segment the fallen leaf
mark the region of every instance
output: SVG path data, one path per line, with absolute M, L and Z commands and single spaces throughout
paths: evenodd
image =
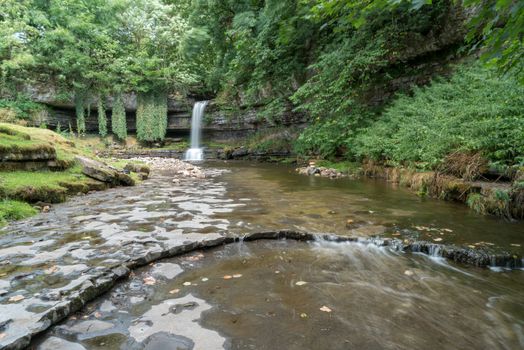
M 189 286 L 193 283 L 189 282 L 184 282 L 183 285 L 185 286 Z
M 437 238 L 432 239 L 437 242 L 439 242 L 443 240 L 443 239 L 439 237 Z
M 186 258 L 186 260 L 193 261 L 198 261 L 204 257 L 205 256 L 201 253 L 198 254 L 194 255 L 193 255 Z
M 17 302 L 22 300 L 26 298 L 22 295 L 15 295 L 17 296 L 13 296 L 9 298 L 9 302 Z
M 413 271 L 409 270 L 406 270 L 405 272 L 404 270 L 404 274 L 408 276 L 412 276 L 414 274 Z
M 155 285 L 156 283 L 156 279 L 154 277 L 150 276 L 143 278 L 143 281 L 146 286 L 147 285 Z
M 227 280 L 233 278 L 231 275 L 226 275 L 222 277 L 224 278 L 222 279 L 226 279 Z
M 176 294 L 180 292 L 180 289 L 174 289 L 168 292 L 171 294 Z
M 238 278 L 242 277 L 242 274 L 235 274 L 231 277 L 236 278 Z
M 307 318 L 308 315 L 305 313 L 301 313 L 300 316 L 302 318 Z
M 333 311 L 329 308 L 330 307 L 325 306 L 323 306 L 320 308 L 320 312 L 321 311 L 329 313 Z
M 307 284 L 307 282 L 303 281 L 299 281 L 295 283 L 297 286 L 301 286 Z
M 59 270 L 60 269 L 56 266 L 53 266 L 49 268 L 44 271 L 46 275 L 47 274 L 51 274 Z

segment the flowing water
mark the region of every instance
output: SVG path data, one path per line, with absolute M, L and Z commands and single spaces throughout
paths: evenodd
M 203 161 L 203 150 L 200 146 L 201 130 L 202 119 L 204 114 L 205 109 L 209 101 L 202 101 L 200 102 L 196 102 L 193 108 L 192 116 L 191 133 L 190 143 L 191 143 L 190 149 L 187 150 L 185 156 L 185 160 L 192 161 Z
M 524 253 L 524 221 L 511 222 L 498 218 L 476 214 L 463 204 L 418 197 L 411 191 L 380 180 L 363 179 L 359 180 L 339 179 L 335 180 L 319 177 L 297 175 L 293 168 L 274 164 L 264 164 L 231 162 L 209 165 L 214 166 L 226 167 L 231 171 L 221 177 L 226 188 L 228 197 L 246 205 L 235 207 L 233 213 L 217 214 L 217 217 L 226 218 L 230 221 L 230 231 L 260 231 L 272 229 L 292 229 L 318 233 L 335 233 L 341 235 L 364 237 L 378 235 L 413 239 L 506 251 L 520 255 Z
M 404 255 L 371 245 L 355 243 L 305 243 L 286 241 L 259 241 L 232 245 L 167 260 L 136 271 L 133 277 L 117 286 L 113 291 L 54 329 L 34 344 L 52 344 L 60 339 L 91 349 L 313 349 L 517 349 L 524 347 L 524 274 L 519 271 L 496 273 L 476 268 L 464 269 L 418 255 Z
M 180 348 L 211 349 L 225 347 L 235 349 L 331 349 L 392 348 L 515 349 L 523 346 L 523 328 L 524 273 L 523 269 L 495 271 L 447 263 L 441 259 L 362 244 L 271 242 L 246 242 L 174 259 L 161 261 L 136 271 L 131 277 L 63 324 L 53 328 L 32 347 L 45 341 L 43 349 L 166 349 L 165 341 Z M 156 172 L 149 180 L 134 188 L 119 188 L 75 198 L 33 218 L 12 224 L 0 231 L 0 348 L 41 328 L 47 314 L 75 296 L 79 288 L 109 274 L 108 269 L 144 256 L 153 257 L 185 245 L 255 232 L 288 229 L 317 233 L 335 233 L 342 236 L 414 238 L 522 254 L 524 224 L 475 214 L 462 205 L 420 198 L 408 191 L 380 181 L 339 179 L 335 180 L 297 175 L 290 166 L 247 163 L 214 163 L 205 167 L 224 169 L 213 178 L 172 181 L 173 174 Z M 222 276 L 238 274 L 242 277 L 227 279 Z M 332 312 L 320 311 L 324 305 Z

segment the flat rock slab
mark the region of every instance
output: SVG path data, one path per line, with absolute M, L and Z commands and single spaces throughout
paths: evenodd
M 29 345 L 31 338 L 80 308 L 88 301 L 112 288 L 118 279 L 128 276 L 130 269 L 147 264 L 158 259 L 184 253 L 196 249 L 223 244 L 230 229 L 229 221 L 218 217 L 234 210 L 235 206 L 226 196 L 224 184 L 210 178 L 197 181 L 185 180 L 175 185 L 171 175 L 155 174 L 152 178 L 135 187 L 121 187 L 80 197 L 76 197 L 65 203 L 57 205 L 48 213 L 43 213 L 27 220 L 14 223 L 0 230 L 0 332 L 0 349 L 20 349 Z M 176 264 L 156 263 L 155 278 L 168 279 L 175 277 L 180 271 Z M 101 323 L 88 326 L 98 329 Z M 53 342 L 64 344 L 61 340 L 54 338 Z M 59 346 L 50 346 L 55 350 Z
M 79 344 L 71 342 L 68 341 L 57 337 L 52 337 L 48 339 L 37 348 L 37 350 L 85 350 L 87 349 L 83 346 Z
M 159 277 L 168 279 L 172 279 L 176 277 L 178 275 L 183 272 L 183 270 L 178 264 L 168 263 L 157 263 L 152 270 L 152 275 L 156 277 Z

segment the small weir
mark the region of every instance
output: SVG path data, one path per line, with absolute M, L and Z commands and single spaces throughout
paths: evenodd
M 163 349 L 175 343 L 178 349 L 351 349 L 515 349 L 524 347 L 524 305 L 522 301 L 523 275 L 518 272 L 510 282 L 506 275 L 482 269 L 467 269 L 434 262 L 417 254 L 407 254 L 374 244 L 355 242 L 333 242 L 322 240 L 303 242 L 292 240 L 263 240 L 245 241 L 164 260 L 136 270 L 129 279 L 118 284 L 110 293 L 94 302 L 37 340 L 34 345 L 47 345 L 65 341 L 70 348 L 81 346 L 85 349 Z
M 192 117 L 191 127 L 190 148 L 186 152 L 185 156 L 185 160 L 190 161 L 203 161 L 203 150 L 200 145 L 201 135 L 201 130 L 202 120 L 206 106 L 208 105 L 209 101 L 202 101 L 200 102 L 196 102 L 193 108 Z

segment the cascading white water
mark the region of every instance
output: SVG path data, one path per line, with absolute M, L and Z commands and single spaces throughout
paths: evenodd
M 191 145 L 190 149 L 187 150 L 185 154 L 185 160 L 190 161 L 203 161 L 203 150 L 200 146 L 201 128 L 201 124 L 203 115 L 206 107 L 209 101 L 202 101 L 195 103 L 192 114 L 191 135 L 191 140 L 190 138 Z

